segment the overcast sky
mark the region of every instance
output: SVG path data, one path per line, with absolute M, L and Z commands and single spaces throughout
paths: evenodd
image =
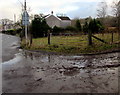
M 31 10 L 29 13 L 30 14 L 37 14 L 41 13 L 46 14 L 50 14 L 52 10 L 54 12 L 54 16 L 55 15 L 59 13 L 61 13 L 65 14 L 71 18 L 84 18 L 89 16 L 96 17 L 97 12 L 96 11 L 98 7 L 99 2 L 104 1 L 102 0 L 27 0 L 27 5 L 29 9 L 30 6 Z M 22 8 L 22 4 L 20 3 L 24 3 L 24 0 L 0 0 L 0 19 L 7 18 L 13 20 L 14 16 L 15 13 L 17 18 L 17 20 L 20 16 Z M 108 5 L 112 5 L 113 0 L 103 0 L 106 1 Z

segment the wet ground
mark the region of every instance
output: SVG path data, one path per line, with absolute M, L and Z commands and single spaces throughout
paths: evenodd
M 4 36 L 3 38 L 7 40 L 6 37 L 12 38 L 16 40 L 8 41 L 10 41 L 6 49 L 6 44 L 3 44 L 5 49 L 2 54 L 3 54 L 2 70 L 3 72 L 3 92 L 8 93 L 118 93 L 119 89 L 119 61 L 119 55 L 120 53 L 114 53 L 97 55 L 81 56 L 72 56 L 52 54 L 46 53 L 23 51 L 22 50 L 17 48 L 18 46 L 19 48 L 19 38 L 14 37 L 5 35 Z
M 20 39 L 17 37 L 3 34 L 0 33 L 0 39 L 2 39 L 2 47 L 1 45 L 2 49 L 2 61 L 4 62 L 5 61 L 9 61 L 9 60 L 14 58 L 14 54 L 18 53 L 19 51 L 18 47 L 20 46 L 20 41 L 19 43 Z

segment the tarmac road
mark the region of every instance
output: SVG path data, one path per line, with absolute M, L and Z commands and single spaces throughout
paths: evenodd
M 19 52 L 17 47 L 19 47 L 20 46 L 19 41 L 20 39 L 17 37 L 9 35 L 1 34 L 0 35 L 0 36 L 2 40 L 2 62 L 7 61 L 13 58 L 14 58 L 14 54 L 18 53 Z

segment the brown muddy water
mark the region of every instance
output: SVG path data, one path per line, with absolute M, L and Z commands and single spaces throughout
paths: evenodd
M 22 52 L 15 55 L 16 57 L 13 59 L 9 61 L 3 63 L 3 92 L 9 92 L 11 93 L 16 92 L 27 93 L 25 92 L 32 93 L 117 93 L 118 91 L 118 67 L 113 67 L 109 68 L 103 66 L 108 65 L 119 64 L 117 55 L 119 54 L 117 53 L 107 54 L 92 56 L 70 56 L 54 55 L 38 53 L 24 52 Z
M 119 55 L 120 53 L 113 53 L 96 55 L 82 56 L 76 56 L 51 54 L 47 53 L 34 52 L 24 51 L 20 49 L 19 50 L 19 51 L 15 53 L 13 58 L 7 61 L 3 61 L 2 64 L 2 80 L 3 78 L 2 85 L 2 89 L 3 93 L 118 93 L 119 91 L 119 76 L 120 78 L 119 71 Z

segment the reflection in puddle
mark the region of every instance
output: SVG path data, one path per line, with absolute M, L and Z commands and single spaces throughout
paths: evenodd
M 17 53 L 19 54 L 15 54 L 15 58 L 12 59 L 8 61 L 1 63 L 4 64 L 12 64 L 10 65 L 20 62 L 23 58 L 23 57 L 21 53 Z
M 85 67 L 86 69 L 88 68 L 92 68 L 90 69 L 99 67 L 101 68 L 102 66 L 105 67 L 105 65 L 113 65 L 118 64 L 118 57 L 114 56 L 114 58 L 112 54 L 110 54 L 108 58 L 106 57 L 108 56 L 104 55 L 105 57 L 102 56 L 102 57 L 98 55 L 97 56 L 93 55 L 95 56 L 65 56 L 49 54 L 45 54 L 34 52 L 35 53 L 29 52 L 23 52 L 21 53 L 15 54 L 15 58 L 9 61 L 3 63 L 7 64 L 11 64 L 15 63 L 13 64 L 17 63 L 23 59 L 25 59 L 31 61 L 33 63 L 41 63 L 50 64 L 51 68 L 53 65 L 54 67 L 58 65 L 63 66 L 61 65 L 69 67 L 72 66 L 70 67 L 75 67 L 75 66 L 82 69 L 83 68 Z M 117 53 L 116 54 L 117 56 Z M 72 71 L 71 72 L 72 74 Z

